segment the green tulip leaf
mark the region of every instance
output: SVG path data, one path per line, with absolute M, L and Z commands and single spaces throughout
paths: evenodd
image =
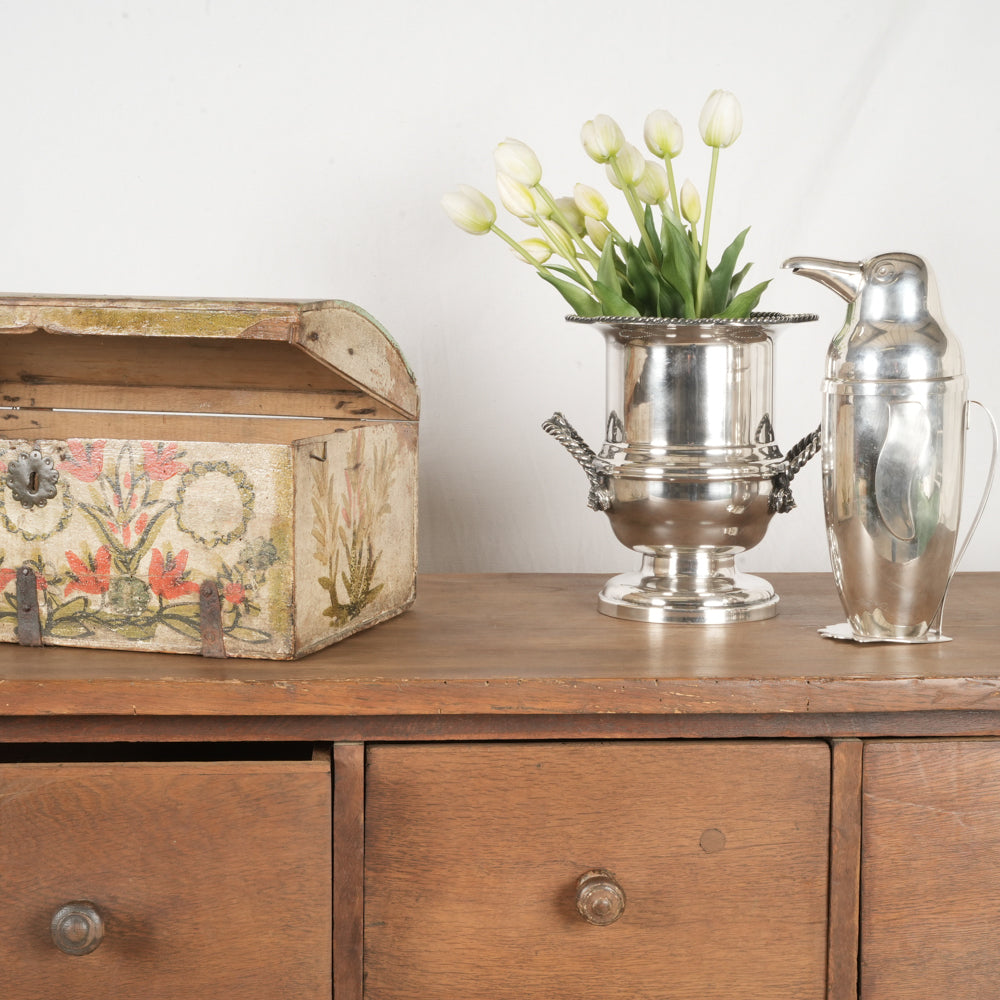
M 738 318 L 744 318 L 750 314 L 758 303 L 763 292 L 771 281 L 765 281 L 735 296 L 723 311 L 717 314 L 717 318 L 733 319 Z
M 613 290 L 620 295 L 622 290 L 619 276 L 617 256 L 613 239 L 609 238 L 605 243 L 598 266 L 597 279 L 603 285 Z
M 724 252 L 716 268 L 706 280 L 706 298 L 710 298 L 711 304 L 705 303 L 705 311 L 707 315 L 713 315 L 716 310 L 725 308 L 729 301 L 732 277 L 750 227 L 741 231 Z
M 538 271 L 539 275 L 555 287 L 578 315 L 588 317 L 594 317 L 602 315 L 601 306 L 591 295 L 582 288 L 542 271 Z
M 594 284 L 602 310 L 602 315 L 615 316 L 640 317 L 640 311 L 630 303 L 616 290 L 596 279 Z

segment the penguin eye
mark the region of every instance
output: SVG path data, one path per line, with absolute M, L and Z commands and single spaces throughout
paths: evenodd
M 894 265 L 890 262 L 886 261 L 879 264 L 876 269 L 873 276 L 875 281 L 882 283 L 887 283 L 893 280 L 896 275 L 896 270 Z

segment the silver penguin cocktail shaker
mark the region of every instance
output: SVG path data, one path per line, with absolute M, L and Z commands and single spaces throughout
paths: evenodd
M 923 259 L 908 253 L 889 253 L 858 263 L 799 257 L 788 260 L 783 266 L 818 281 L 849 301 L 846 323 L 835 337 L 827 355 L 822 434 L 824 505 L 833 572 L 849 622 L 823 631 L 827 636 L 865 641 L 927 642 L 940 640 L 944 600 L 953 571 L 962 497 L 967 409 L 967 384 L 962 349 L 942 320 L 934 278 Z M 997 447 L 996 425 L 987 492 L 992 481 Z M 985 504 L 985 494 L 968 536 L 975 529 Z

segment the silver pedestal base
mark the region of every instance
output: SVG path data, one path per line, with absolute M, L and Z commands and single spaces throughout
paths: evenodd
M 600 593 L 598 600 L 599 611 L 608 616 L 643 622 L 689 624 L 729 624 L 770 619 L 777 614 L 778 597 L 767 580 L 736 571 L 731 556 L 721 556 L 710 550 L 700 550 L 686 560 L 646 555 L 641 572 L 621 574 L 609 580 Z

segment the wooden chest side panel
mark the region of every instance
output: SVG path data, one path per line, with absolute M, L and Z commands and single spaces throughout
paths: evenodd
M 366 423 L 345 432 L 298 443 L 295 450 L 295 599 L 296 649 L 305 653 L 406 610 L 415 598 L 417 558 L 417 425 L 410 422 Z
M 0 769 L 0 870 L 3 874 L 0 938 L 4 941 L 3 994 L 5 1000 L 34 1000 L 39 997 L 144 997 L 166 1000 L 212 997 L 218 1000 L 329 999 L 331 979 L 331 803 L 329 763 L 299 762 L 229 764 L 3 765 Z M 93 903 L 104 922 L 104 939 L 93 953 L 73 957 L 56 949 L 50 934 L 51 917 L 64 904 L 77 901 Z
M 15 570 L 29 564 L 38 578 L 43 643 L 197 653 L 201 648 L 198 588 L 203 580 L 214 580 L 221 594 L 223 635 L 230 655 L 284 657 L 291 655 L 292 517 L 291 449 L 282 445 L 216 444 L 181 441 L 74 439 L 0 442 L 0 466 L 38 449 L 59 471 L 56 496 L 43 506 L 23 507 L 6 488 L 0 494 L 0 641 L 16 642 Z
M 366 789 L 365 963 L 367 996 L 381 1000 L 486 1000 L 516 997 L 520 1000 L 701 1000 L 708 995 L 717 1000 L 820 1000 L 825 996 L 830 774 L 830 748 L 822 743 L 653 743 L 372 746 L 369 750 Z M 593 926 L 576 912 L 576 888 L 579 877 L 593 868 L 612 871 L 626 895 L 625 915 L 609 926 Z
M 943 741 L 869 743 L 864 749 L 864 778 L 860 995 L 867 1000 L 923 1000 L 929 996 L 969 1000 L 995 995 L 1000 977 L 1000 951 L 997 947 L 997 928 L 1000 923 L 1000 741 Z

